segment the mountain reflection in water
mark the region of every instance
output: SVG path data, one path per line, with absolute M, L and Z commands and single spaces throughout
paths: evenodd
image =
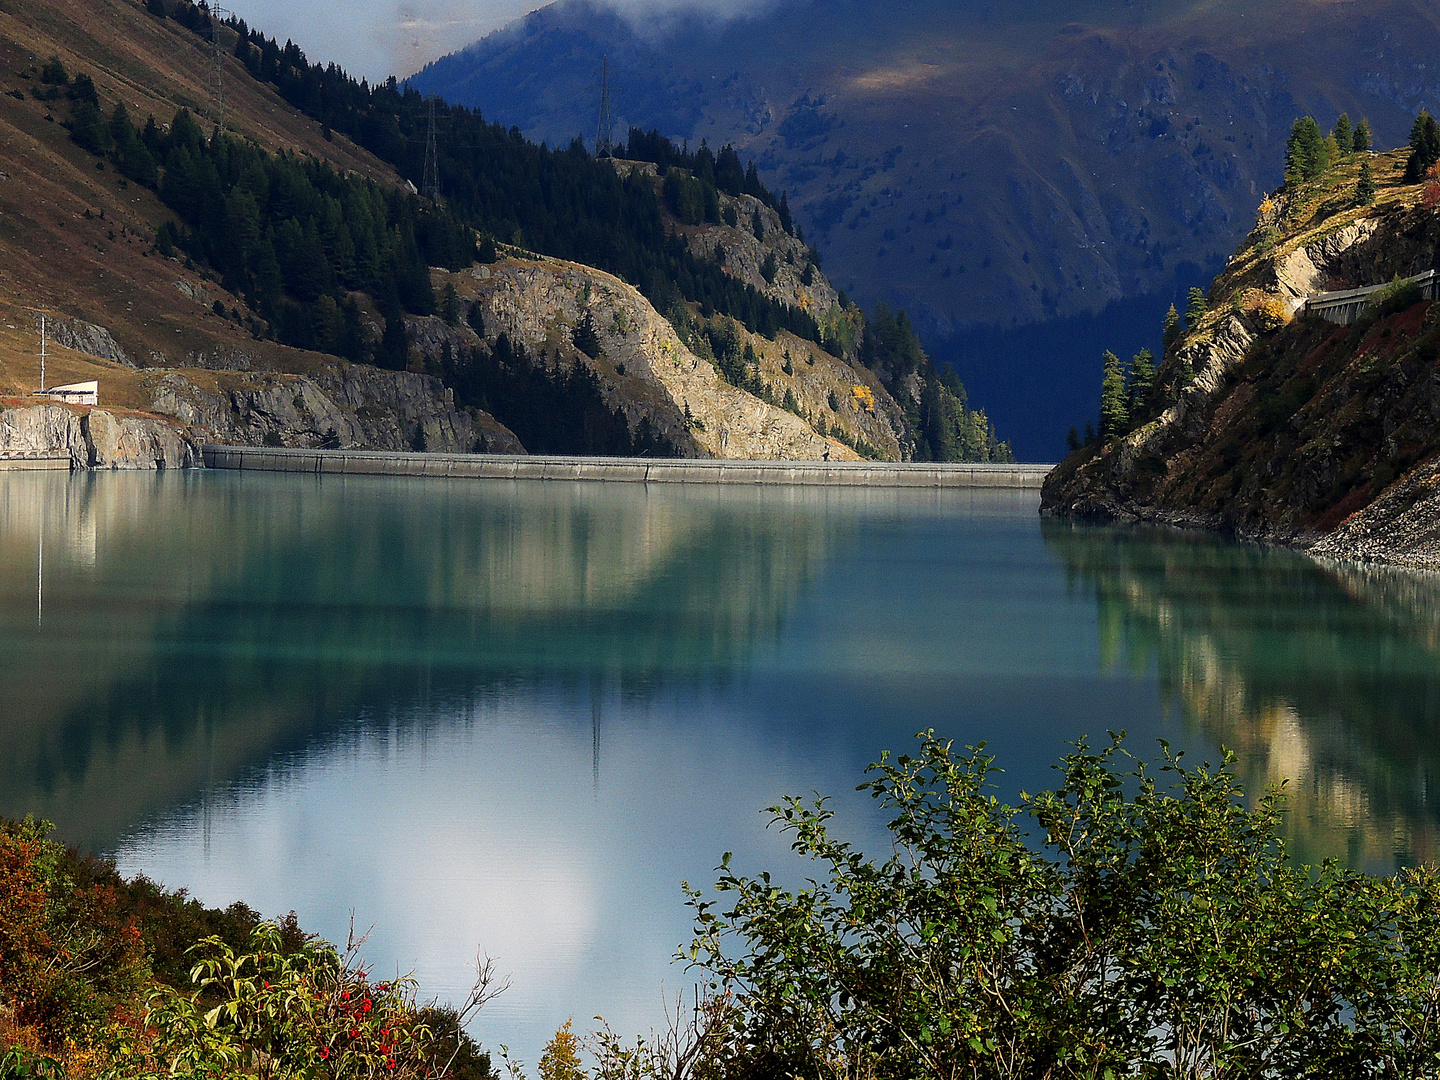
M 1440 575 L 1317 561 L 1298 553 L 1149 528 L 1099 529 L 1046 520 L 1041 527 L 1048 548 L 1064 562 L 1075 588 L 1094 592 L 1104 664 L 1136 670 L 1157 666 L 1163 696 L 1177 704 L 1188 727 L 1237 752 L 1241 774 L 1252 796 L 1281 781 L 1288 781 L 1287 829 L 1293 856 L 1310 863 L 1329 856 L 1377 872 L 1440 857 L 1436 800 L 1431 794 L 1440 765 Z
M 527 684 L 604 685 L 641 696 L 659 686 L 728 678 L 755 641 L 772 638 L 836 535 L 835 523 L 801 502 L 783 516 L 747 514 L 743 492 L 716 488 L 652 499 L 644 486 L 536 485 L 517 498 L 513 485 L 436 485 L 427 481 L 352 485 L 269 478 L 264 499 L 255 499 L 232 477 L 131 476 L 71 478 L 51 476 L 0 485 L 0 620 L 8 660 L 0 666 L 0 738 L 9 758 L 0 779 L 0 806 L 27 805 L 53 819 L 68 840 L 106 850 L 121 827 L 277 753 L 296 749 L 358 712 L 381 724 L 417 699 L 468 699 Z M 43 583 L 40 550 L 51 553 Z

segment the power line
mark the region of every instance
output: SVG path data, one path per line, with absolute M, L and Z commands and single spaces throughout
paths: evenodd
M 217 4 L 212 3 L 210 7 L 211 53 L 211 63 L 209 75 L 210 107 L 210 117 L 214 132 L 223 131 L 225 122 L 224 59 L 225 54 L 221 47 L 219 30 L 222 22 L 233 14 Z
M 422 195 L 436 205 L 439 201 L 438 156 L 436 134 L 435 100 L 433 96 L 428 99 L 428 124 L 424 167 L 422 179 Z
M 602 74 L 600 107 L 595 146 L 595 157 L 607 156 L 611 153 L 613 140 L 613 118 L 611 114 L 611 104 L 608 74 L 608 55 L 602 59 Z

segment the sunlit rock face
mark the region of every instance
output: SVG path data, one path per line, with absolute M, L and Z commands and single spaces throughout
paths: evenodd
M 607 405 L 622 412 L 634 432 L 642 420 L 682 456 L 802 460 L 858 460 L 859 454 L 833 438 L 821 437 L 805 419 L 726 382 L 711 362 L 696 355 L 638 290 L 608 274 L 581 265 L 548 258 L 508 258 L 492 265 L 482 265 L 449 277 L 462 299 L 480 305 L 488 348 L 503 334 L 548 365 L 583 366 L 595 376 Z M 840 360 L 794 335 L 781 333 L 774 343 L 736 328 L 757 356 L 757 371 L 769 386 L 789 389 L 809 415 L 825 415 L 836 429 L 863 439 L 892 461 L 900 456 L 904 417 L 873 373 Z M 601 348 L 594 359 L 580 354 L 574 343 L 576 329 L 588 319 Z M 869 391 L 868 404 L 861 404 L 854 392 L 857 386 Z M 456 334 L 463 347 L 468 330 Z

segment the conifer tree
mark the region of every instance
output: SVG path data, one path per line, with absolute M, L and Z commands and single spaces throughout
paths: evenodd
M 1180 316 L 1173 301 L 1164 319 L 1163 328 L 1163 343 L 1167 348 L 1177 341 L 1182 331 Z
M 1352 151 L 1357 152 L 1368 152 L 1371 147 L 1371 137 L 1368 119 L 1362 118 L 1355 127 L 1352 142 Z
M 1102 357 L 1103 373 L 1102 379 L 1099 424 L 1100 437 L 1103 442 L 1123 434 L 1126 430 L 1129 419 L 1129 401 L 1126 389 L 1126 379 L 1122 363 L 1112 351 L 1107 350 Z
M 1304 181 L 1312 180 L 1321 175 L 1329 165 L 1325 140 L 1314 117 L 1306 116 L 1295 120 L 1286 148 L 1285 181 L 1287 187 L 1292 187 Z
M 1185 317 L 1187 329 L 1194 330 L 1208 310 L 1208 302 L 1204 291 L 1198 287 L 1191 287 L 1188 294 L 1187 308 Z
M 1354 133 L 1348 114 L 1342 112 L 1336 122 L 1332 133 L 1341 155 L 1349 154 L 1354 148 Z
M 1430 167 L 1440 161 L 1440 126 L 1427 110 L 1422 109 L 1413 124 L 1409 144 L 1411 152 L 1407 161 L 1404 177 L 1404 183 L 1418 183 Z
M 1323 137 L 1323 159 L 1327 165 L 1338 162 L 1342 154 L 1341 146 L 1333 133 Z
M 1130 384 L 1130 418 L 1138 418 L 1146 409 L 1153 391 L 1156 375 L 1153 353 L 1148 349 L 1143 349 L 1132 358 Z
M 1376 186 L 1371 164 L 1368 160 L 1361 163 L 1355 194 L 1356 205 L 1363 206 L 1374 204 L 1376 196 Z

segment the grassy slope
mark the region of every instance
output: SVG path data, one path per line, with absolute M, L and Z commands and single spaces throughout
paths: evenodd
M 36 101 L 28 92 L 40 86 L 37 67 L 58 54 L 72 75 L 84 72 L 93 76 L 106 112 L 122 99 L 139 125 L 150 115 L 165 124 L 181 105 L 204 112 L 210 62 L 194 34 L 169 20 L 156 20 L 133 0 L 56 0 L 45 4 L 0 0 L 0 152 L 8 178 L 0 181 L 0 394 L 31 388 L 38 375 L 36 312 L 72 316 L 107 327 L 133 360 L 185 368 L 194 353 L 239 350 L 254 358 L 255 366 L 297 372 L 313 370 L 322 357 L 254 339 L 235 324 L 212 314 L 207 304 L 217 298 L 230 308 L 239 301 L 178 262 L 163 260 L 151 251 L 156 226 L 171 215 L 152 192 L 124 180 L 70 141 L 60 122 L 66 117 L 65 102 Z M 338 136 L 326 142 L 318 124 L 296 112 L 226 56 L 227 126 L 271 150 L 284 148 L 325 158 L 340 167 L 386 182 L 399 182 L 390 168 Z M 121 367 L 54 348 L 47 382 L 100 377 L 103 403 L 143 409 L 137 376 Z M 205 302 L 187 297 L 174 285 L 178 280 L 204 292 Z M 213 383 L 218 376 L 201 372 L 196 378 Z M 25 94 L 23 102 L 7 95 L 14 88 Z

